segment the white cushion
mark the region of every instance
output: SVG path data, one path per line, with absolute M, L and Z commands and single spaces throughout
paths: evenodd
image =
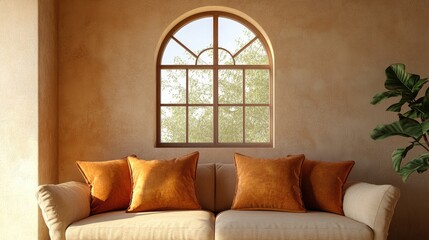
M 69 226 L 66 231 L 66 239 L 70 240 L 77 239 L 106 240 L 120 239 L 129 240 L 144 240 L 142 239 L 159 240 L 173 239 L 182 240 L 210 240 L 214 239 L 214 215 L 210 212 L 198 210 L 199 211 L 162 211 L 134 213 L 126 213 L 123 211 L 110 212 L 94 215 L 74 223 Z
M 290 239 L 297 240 L 301 239 L 310 240 L 358 240 L 373 239 L 373 231 L 366 225 L 346 217 L 330 213 L 320 212 L 295 213 L 268 211 L 245 211 L 229 210 L 218 214 L 216 221 L 215 240 L 222 240 L 232 239 L 237 240 L 263 240 Z

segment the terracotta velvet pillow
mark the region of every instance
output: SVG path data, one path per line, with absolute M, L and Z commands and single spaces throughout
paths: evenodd
M 193 153 L 171 160 L 144 160 L 133 157 L 128 157 L 128 161 L 131 173 L 132 182 L 133 184 L 131 202 L 126 212 L 134 212 L 158 210 L 192 210 L 201 209 L 196 196 L 196 190 L 195 186 L 196 172 L 199 154 L 197 151 Z
M 263 159 L 253 158 L 236 153 L 234 157 L 237 173 L 237 181 L 236 192 L 231 209 L 256 210 L 270 210 L 296 212 L 306 212 L 303 204 L 300 185 L 302 164 L 305 158 L 305 155 L 300 155 L 276 159 Z
M 302 191 L 305 207 L 309 210 L 320 210 L 334 213 L 344 215 L 343 208 L 343 187 L 351 170 L 354 165 L 354 161 L 334 162 L 325 162 L 305 159 L 302 171 Z
M 131 189 L 131 182 L 127 160 L 125 159 L 117 159 L 119 160 L 100 161 L 96 162 L 78 161 L 76 163 L 87 184 L 89 184 L 91 188 L 91 201 L 90 206 L 91 210 L 91 214 L 95 214 L 118 209 L 126 209 L 130 201 Z

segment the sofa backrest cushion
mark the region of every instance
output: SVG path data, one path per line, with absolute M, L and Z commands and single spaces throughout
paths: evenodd
M 199 203 L 201 205 L 202 209 L 214 212 L 215 210 L 215 163 L 202 163 L 197 166 L 196 181 L 196 192 Z
M 216 163 L 216 193 L 215 197 L 216 199 L 215 212 L 220 212 L 226 210 L 231 209 L 232 204 L 236 189 L 236 172 L 235 165 L 233 164 L 220 163 Z

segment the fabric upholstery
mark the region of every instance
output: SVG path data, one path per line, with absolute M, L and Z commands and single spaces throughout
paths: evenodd
M 87 184 L 79 182 L 68 182 L 55 185 L 52 184 L 40 185 L 37 189 L 36 197 L 45 222 L 49 230 L 50 240 L 65 240 L 65 230 L 70 224 L 78 220 L 88 217 L 90 214 L 90 189 Z
M 96 162 L 82 161 L 77 161 L 76 163 L 87 184 L 89 184 L 91 188 L 91 214 L 95 214 L 113 210 L 124 209 L 128 207 L 130 201 L 131 187 L 131 182 L 127 159 L 117 159 L 119 160 L 100 161 Z
M 364 223 L 373 229 L 374 233 L 374 240 L 383 240 L 387 239 L 388 231 L 395 207 L 400 196 L 400 192 L 398 188 L 390 185 L 377 185 L 360 182 L 361 183 L 356 183 L 348 184 L 345 191 L 343 206 L 345 216 L 360 222 Z
M 234 157 L 237 173 L 237 183 L 236 192 L 231 209 L 266 210 L 286 211 L 295 212 L 306 212 L 302 200 L 301 189 L 300 185 L 301 179 L 301 169 L 305 156 L 303 155 L 274 159 L 268 159 L 254 158 L 235 153 Z
M 215 163 L 205 163 L 203 164 L 198 164 L 196 176 L 196 191 L 197 197 L 202 209 L 210 211 L 215 211 Z
M 330 212 L 343 215 L 343 187 L 351 170 L 354 165 L 354 161 L 334 162 L 327 162 L 311 160 L 306 159 L 303 164 L 302 171 L 302 191 L 304 204 L 307 210 L 318 210 Z
M 130 156 L 128 159 L 133 184 L 131 202 L 126 212 L 150 211 L 157 210 L 192 210 L 201 209 L 196 196 L 196 190 L 195 186 L 196 172 L 199 154 L 198 151 L 184 156 L 170 160 L 143 160 Z
M 121 211 L 110 212 L 94 215 L 80 221 L 75 222 L 68 227 L 66 233 L 67 240 L 78 240 L 82 239 L 101 240 L 110 240 L 114 239 L 139 240 L 143 239 L 152 240 L 165 240 L 169 239 L 182 240 L 214 240 L 214 217 L 213 213 L 200 210 L 195 211 L 166 211 L 150 212 L 128 213 Z
M 237 182 L 236 175 L 236 170 L 234 164 L 216 163 L 216 175 L 215 179 L 216 183 L 215 196 L 216 200 L 215 201 L 215 211 L 218 212 L 231 209 L 233 199 L 235 195 L 236 183 Z
M 215 234 L 216 240 L 228 240 L 232 239 L 237 240 L 277 240 L 289 239 L 298 240 L 302 239 L 307 240 L 368 240 L 373 239 L 373 232 L 367 225 L 343 216 L 335 214 L 323 212 L 292 213 L 288 212 L 260 211 L 243 211 L 229 210 L 219 214 L 216 219 L 215 227 Z

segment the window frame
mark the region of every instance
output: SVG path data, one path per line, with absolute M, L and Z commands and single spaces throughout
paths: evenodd
M 274 129 L 273 113 L 274 109 L 273 104 L 273 56 L 268 43 L 264 36 L 255 26 L 245 19 L 232 13 L 219 11 L 208 11 L 195 14 L 182 20 L 173 27 L 167 34 L 162 41 L 158 53 L 156 65 L 156 89 L 157 93 L 156 100 L 156 147 L 167 147 L 190 148 L 204 147 L 205 148 L 273 148 L 273 127 Z M 162 65 L 162 59 L 165 50 L 170 39 L 175 39 L 174 34 L 190 22 L 206 17 L 213 17 L 213 64 L 209 65 Z M 213 69 L 213 104 L 190 104 L 187 96 L 186 103 L 182 104 L 173 103 L 161 104 L 161 70 L 168 69 L 174 70 L 179 69 L 186 70 L 187 79 L 186 84 L 186 95 L 189 95 L 188 80 L 188 71 L 195 69 Z M 233 65 L 219 65 L 218 58 L 218 50 L 223 48 L 218 47 L 218 27 L 219 17 L 224 17 L 236 21 L 251 30 L 255 36 L 254 38 L 237 51 L 234 55 L 237 55 L 258 39 L 263 46 L 267 55 L 268 60 L 268 64 L 264 65 L 235 65 L 235 58 Z M 173 143 L 161 142 L 161 106 L 182 106 L 186 107 L 186 142 L 182 143 Z M 218 113 L 219 106 L 235 106 L 242 107 L 243 111 L 243 142 L 237 143 L 224 143 L 218 141 L 219 134 Z M 194 106 L 213 106 L 213 143 L 199 143 L 189 142 L 189 107 Z M 262 106 L 269 107 L 269 142 L 263 143 L 245 143 L 246 126 L 245 119 L 245 107 Z M 243 70 L 243 103 L 239 104 L 218 104 L 218 72 L 223 69 Z M 245 93 L 245 69 L 257 70 L 260 69 L 265 69 L 269 70 L 269 104 L 255 104 L 245 103 L 244 99 Z M 184 45 L 176 39 L 175 41 L 186 50 L 192 52 Z M 203 49 L 200 54 L 209 49 Z M 225 50 L 232 55 L 228 50 L 224 49 Z M 197 64 L 198 58 L 195 59 Z

